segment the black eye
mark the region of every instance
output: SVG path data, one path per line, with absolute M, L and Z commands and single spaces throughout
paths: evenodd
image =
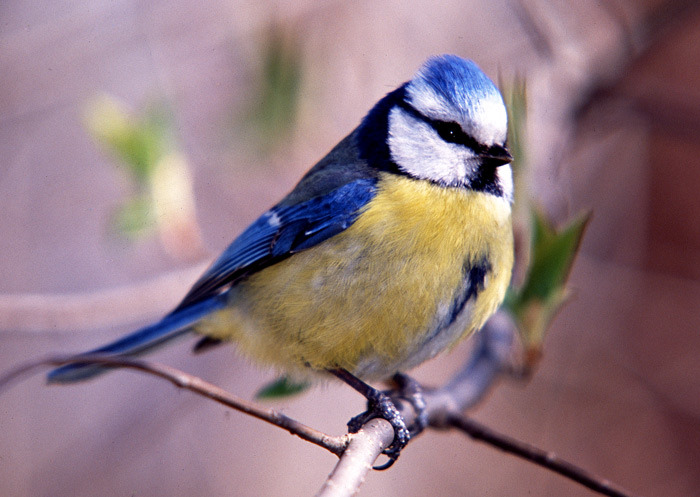
M 455 122 L 433 121 L 433 126 L 443 140 L 453 143 L 469 146 L 475 141 L 467 135 L 462 129 L 460 125 Z

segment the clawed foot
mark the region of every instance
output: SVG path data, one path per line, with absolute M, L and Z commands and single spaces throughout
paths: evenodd
M 381 418 L 387 420 L 394 429 L 394 439 L 392 443 L 383 453 L 389 457 L 389 461 L 381 466 L 373 467 L 377 470 L 385 470 L 392 466 L 399 456 L 401 451 L 407 444 L 412 437 L 420 433 L 427 425 L 427 417 L 426 406 L 420 385 L 413 379 L 402 373 L 395 374 L 392 378 L 398 389 L 382 393 L 343 369 L 328 369 L 329 372 L 345 382 L 366 397 L 368 402 L 368 410 L 347 422 L 350 433 L 356 433 L 370 420 L 374 418 Z M 415 410 L 416 418 L 409 430 L 403 417 L 396 406 L 396 402 L 402 399 L 408 401 Z
M 389 461 L 383 465 L 374 467 L 375 470 L 385 470 L 392 466 L 399 456 L 401 451 L 410 440 L 411 434 L 402 416 L 389 396 L 373 388 L 368 397 L 368 410 L 361 414 L 352 418 L 348 423 L 349 433 L 357 433 L 365 423 L 374 418 L 381 418 L 386 420 L 391 424 L 394 429 L 394 439 L 392 443 L 383 453 L 388 456 Z
M 370 386 L 344 369 L 332 369 L 328 371 L 342 380 L 367 398 L 367 411 L 351 419 L 348 423 L 349 433 L 357 433 L 370 419 L 379 418 L 386 419 L 394 429 L 394 440 L 389 447 L 384 450 L 384 454 L 389 457 L 389 461 L 381 466 L 375 466 L 374 469 L 381 470 L 390 468 L 398 458 L 401 451 L 412 437 L 421 433 L 428 423 L 428 418 L 423 397 L 423 392 L 418 382 L 402 373 L 395 374 L 392 379 L 397 388 L 388 392 L 382 392 Z M 408 401 L 416 412 L 416 418 L 410 429 L 406 426 L 406 422 L 396 406 L 402 399 Z

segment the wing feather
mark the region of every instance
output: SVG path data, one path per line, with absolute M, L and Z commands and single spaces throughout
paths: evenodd
M 294 253 L 312 247 L 341 232 L 351 225 L 362 211 L 363 207 L 372 199 L 376 191 L 376 179 L 372 178 L 352 181 L 326 194 L 315 197 L 296 205 L 277 205 L 263 214 L 238 237 L 231 244 L 200 278 L 173 312 L 176 312 L 228 289 L 231 284 L 264 268 L 288 257 Z

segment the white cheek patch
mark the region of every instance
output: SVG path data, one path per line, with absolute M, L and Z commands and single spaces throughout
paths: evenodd
M 498 182 L 503 192 L 503 197 L 512 202 L 513 200 L 513 192 L 514 186 L 513 181 L 512 170 L 510 165 L 502 165 L 497 168 L 497 172 Z
M 389 128 L 388 141 L 392 159 L 401 170 L 414 177 L 450 185 L 467 184 L 472 168 L 476 166 L 474 155 L 468 150 L 458 145 L 444 142 L 430 125 L 411 116 L 400 108 L 393 108 L 389 115 Z

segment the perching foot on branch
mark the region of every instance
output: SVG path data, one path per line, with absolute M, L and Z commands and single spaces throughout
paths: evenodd
M 392 443 L 383 453 L 388 456 L 389 461 L 381 466 L 375 466 L 374 470 L 385 470 L 392 466 L 399 456 L 401 451 L 412 437 L 403 417 L 390 397 L 386 394 L 370 386 L 344 369 L 336 369 L 328 371 L 345 382 L 364 396 L 368 402 L 368 409 L 363 413 L 352 418 L 348 423 L 349 433 L 357 433 L 370 419 L 379 418 L 387 420 L 394 429 L 394 439 Z
M 383 465 L 374 467 L 375 470 L 381 470 L 388 469 L 399 458 L 400 452 L 406 445 L 411 437 L 411 433 L 407 427 L 403 417 L 398 410 L 390 397 L 382 392 L 373 388 L 367 397 L 368 403 L 368 409 L 363 413 L 352 418 L 348 423 L 348 428 L 351 433 L 356 433 L 370 420 L 374 418 L 381 418 L 386 420 L 391 424 L 394 429 L 394 441 L 383 453 L 389 457 L 389 461 Z

